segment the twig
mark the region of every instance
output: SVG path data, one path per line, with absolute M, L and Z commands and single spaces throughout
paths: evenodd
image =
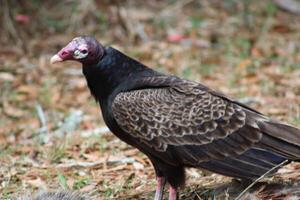
M 195 191 L 194 192 L 195 194 L 198 199 L 201 200 L 202 199 L 199 194 Z
M 102 135 L 110 132 L 109 128 L 107 126 L 103 126 L 103 127 L 96 128 L 91 130 L 82 131 L 81 134 L 82 137 L 90 137 L 92 135 Z
M 40 104 L 37 103 L 36 106 L 36 110 L 39 117 L 40 123 L 41 123 L 40 134 L 44 133 L 48 133 L 49 131 L 47 126 L 47 122 L 46 119 L 45 114 Z
M 40 168 L 53 168 L 51 167 L 58 168 L 95 168 L 99 166 L 104 164 L 104 162 L 107 162 L 108 165 L 119 164 L 125 164 L 134 163 L 135 161 L 135 159 L 134 158 L 126 157 L 121 159 L 115 160 L 110 160 L 106 161 L 105 159 L 100 160 L 96 162 L 72 162 L 55 165 L 56 166 L 50 165 L 42 165 L 31 159 L 30 158 L 26 159 L 27 162 L 31 164 L 32 164 L 33 167 Z
M 20 35 L 16 28 L 12 19 L 10 6 L 9 5 L 9 1 L 7 0 L 3 0 L 3 7 L 4 13 L 3 11 L 4 21 L 5 21 L 4 25 L 6 25 L 6 27 L 9 33 L 13 38 L 13 39 L 17 41 L 17 45 L 24 51 L 26 52 L 27 50 L 27 48 L 24 42 L 20 36 Z
M 235 199 L 236 200 L 240 200 L 246 192 L 258 182 L 266 176 L 271 172 L 277 168 L 278 168 L 287 163 L 288 161 L 289 160 L 284 160 L 284 161 L 277 165 L 272 168 L 258 178 L 253 182 L 238 195 Z

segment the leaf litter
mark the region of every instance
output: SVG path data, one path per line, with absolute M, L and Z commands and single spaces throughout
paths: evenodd
M 22 14 L 16 9 L 11 9 L 15 17 L 10 19 L 15 26 L 20 42 L 13 43 L 14 36 L 6 27 L 0 34 L 1 43 L 0 60 L 0 199 L 10 199 L 24 193 L 46 190 L 72 189 L 86 193 L 94 199 L 150 199 L 153 195 L 155 184 L 155 176 L 150 162 L 145 155 L 122 142 L 110 133 L 103 121 L 97 104 L 90 95 L 78 64 L 70 62 L 55 66 L 51 66 L 48 61 L 51 55 L 77 34 L 93 34 L 105 44 L 111 44 L 148 65 L 162 72 L 175 74 L 190 79 L 203 82 L 210 87 L 221 91 L 249 105 L 274 118 L 300 126 L 300 17 L 279 9 L 272 1 L 256 1 L 250 4 L 245 1 L 153 1 L 142 4 L 137 1 L 125 1 L 119 4 L 93 0 L 73 4 L 79 9 L 68 12 L 61 8 L 70 9 L 68 0 L 57 5 L 52 3 L 41 5 L 41 10 Z M 187 169 L 188 186 L 181 194 L 181 199 L 230 199 L 242 191 L 230 178 L 197 169 Z M 275 178 L 265 178 L 264 181 L 271 184 L 282 183 L 292 184 L 300 181 L 299 164 L 292 163 L 279 170 Z M 278 188 L 262 185 L 246 195 L 258 198 Z M 29 1 L 24 9 L 34 9 L 34 1 Z M 12 1 L 16 5 L 9 5 L 18 8 L 22 5 Z M 33 20 L 35 15 L 44 17 Z

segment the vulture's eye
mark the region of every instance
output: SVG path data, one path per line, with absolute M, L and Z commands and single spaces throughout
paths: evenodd
M 79 50 L 77 49 L 73 54 L 75 59 L 82 59 L 86 57 L 87 57 L 88 53 L 89 52 L 85 49 Z

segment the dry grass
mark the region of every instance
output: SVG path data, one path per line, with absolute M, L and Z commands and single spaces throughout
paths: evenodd
M 155 186 L 155 176 L 149 160 L 136 150 L 123 143 L 106 130 L 98 106 L 91 97 L 78 64 L 69 62 L 54 66 L 49 66 L 49 57 L 76 35 L 81 34 L 94 35 L 105 44 L 111 44 L 146 64 L 164 72 L 203 82 L 207 85 L 245 102 L 269 116 L 300 126 L 300 17 L 279 10 L 271 1 L 195 1 L 155 1 L 146 5 L 133 1 L 114 3 L 91 0 L 81 4 L 74 1 L 50 1 L 43 4 L 33 1 L 2 1 L 10 2 L 7 7 L 11 6 L 6 18 L 2 15 L 2 25 L 8 18 L 17 32 L 15 36 L 7 26 L 1 33 L 0 71 L 0 199 L 10 199 L 27 191 L 66 189 L 78 190 L 98 199 L 148 199 L 152 197 Z M 244 189 L 239 183 L 233 182 L 228 178 L 200 170 L 190 169 L 188 173 L 187 187 L 182 191 L 182 199 L 231 199 Z M 300 180 L 299 165 L 294 163 L 286 167 L 276 177 L 265 181 L 279 183 L 286 182 L 291 183 Z M 28 23 L 18 22 L 14 16 L 26 13 L 30 18 Z M 262 187 L 258 187 L 252 193 L 259 196 Z

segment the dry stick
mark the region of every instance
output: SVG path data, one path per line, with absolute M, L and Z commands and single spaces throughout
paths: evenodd
M 36 110 L 39 117 L 39 119 L 41 124 L 40 133 L 40 137 L 42 134 L 44 138 L 44 134 L 48 134 L 49 132 L 48 128 L 47 123 L 46 117 L 44 112 L 43 109 L 40 104 L 37 103 L 36 106 Z M 42 138 L 43 140 L 45 139 L 43 138 Z
M 126 157 L 121 159 L 115 160 L 110 160 L 108 161 L 102 160 L 95 162 L 71 162 L 63 164 L 59 164 L 54 166 L 52 165 L 42 165 L 29 158 L 25 160 L 33 166 L 33 167 L 40 168 L 52 168 L 50 167 L 57 168 L 94 168 L 100 166 L 98 165 L 103 165 L 104 162 L 107 162 L 108 165 L 119 164 L 128 164 L 136 162 L 134 158 Z
M 10 8 L 9 7 L 9 2 L 8 0 L 4 0 L 3 3 L 4 18 L 6 27 L 13 38 L 17 41 L 17 45 L 20 46 L 23 51 L 25 51 L 27 50 L 26 46 L 19 33 L 15 26 L 11 16 L 11 12 L 12 12 Z
M 234 199 L 236 200 L 240 200 L 247 191 L 254 185 L 259 181 L 269 174 L 271 171 L 275 170 L 275 169 L 280 167 L 288 162 L 288 160 L 284 160 L 284 161 L 277 165 L 272 168 L 258 178 L 253 182 L 245 189 L 238 195 L 239 196 Z
M 199 194 L 195 191 L 194 194 L 195 192 L 196 197 L 200 200 L 202 199 Z M 201 192 L 201 194 L 202 194 L 202 193 Z

